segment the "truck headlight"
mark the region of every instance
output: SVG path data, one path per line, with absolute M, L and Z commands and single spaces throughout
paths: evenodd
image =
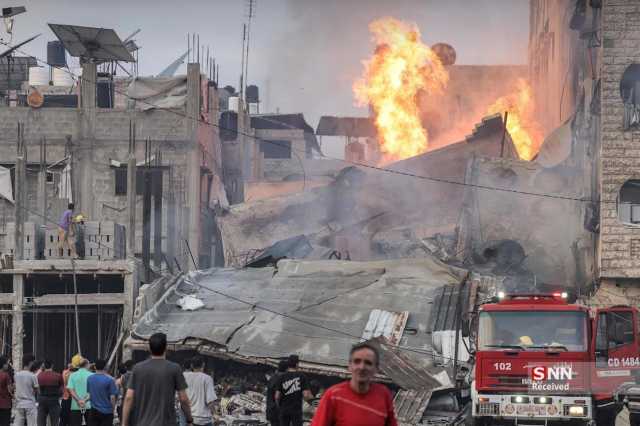
M 585 415 L 585 410 L 584 406 L 570 406 L 569 409 L 569 414 L 570 416 L 581 417 Z

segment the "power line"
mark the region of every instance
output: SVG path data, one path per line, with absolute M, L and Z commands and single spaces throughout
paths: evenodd
M 343 162 L 349 164 L 382 172 L 420 179 L 437 183 L 467 187 L 535 197 L 547 198 L 587 203 L 613 203 L 617 204 L 617 201 L 613 201 L 593 200 L 589 198 L 571 196 L 567 195 L 551 194 L 497 187 L 486 185 L 468 183 L 442 178 L 421 175 L 372 165 L 328 156 L 322 154 L 324 158 Z M 306 151 L 298 150 L 291 146 L 287 145 L 281 144 L 276 141 L 264 139 L 248 133 L 243 132 L 237 129 L 231 129 L 221 126 L 217 123 L 209 123 L 197 117 L 193 117 L 185 113 L 169 109 L 162 108 L 157 105 L 143 99 L 134 99 L 126 93 L 118 90 L 114 88 L 114 92 L 134 101 L 154 108 L 161 109 L 172 114 L 206 125 L 217 128 L 221 130 L 250 138 L 260 142 L 268 143 L 295 151 L 299 151 L 306 155 Z M 95 85 L 98 84 L 94 81 L 90 81 L 83 76 L 78 76 L 69 70 L 64 69 L 62 70 L 82 82 Z M 40 63 L 47 64 L 41 58 L 30 55 Z M 1 40 L 0 43 L 11 48 L 11 45 Z M 27 55 L 27 53 L 18 49 L 17 52 Z M 287 124 L 277 121 L 278 124 L 286 126 Z
M 250 302 L 240 298 L 205 286 L 197 283 L 187 283 L 187 284 L 195 287 L 227 298 L 252 307 L 252 308 L 262 310 L 284 318 L 292 320 L 306 325 L 315 328 L 330 332 L 334 334 L 341 335 L 357 341 L 361 341 L 363 340 L 362 336 L 357 336 L 344 331 L 331 328 L 326 326 L 289 315 L 264 306 L 259 305 L 259 303 Z M 422 355 L 430 355 L 448 360 L 453 360 L 453 358 L 436 353 L 435 351 L 410 347 L 406 346 L 396 345 L 389 343 L 380 343 L 392 349 L 410 352 Z

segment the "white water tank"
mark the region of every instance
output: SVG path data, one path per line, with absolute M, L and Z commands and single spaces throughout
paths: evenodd
M 229 97 L 228 100 L 228 109 L 231 111 L 238 112 L 239 108 L 239 97 Z
M 74 85 L 74 81 L 70 71 L 65 68 L 59 68 L 53 67 L 53 82 L 54 86 L 61 86 L 70 87 Z
M 49 85 L 49 72 L 48 68 L 35 66 L 29 68 L 29 75 L 28 82 L 29 86 L 44 86 Z

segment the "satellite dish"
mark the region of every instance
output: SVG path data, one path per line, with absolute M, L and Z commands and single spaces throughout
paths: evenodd
M 186 52 L 178 58 L 168 66 L 163 71 L 159 73 L 157 77 L 173 77 L 178 68 L 183 64 L 185 59 L 191 50 L 189 50 Z
M 86 61 L 101 62 L 119 61 L 124 62 L 135 62 L 135 59 L 113 29 L 54 24 L 48 24 L 51 29 L 64 46 L 71 56 L 78 57 Z
M 33 89 L 27 98 L 27 103 L 30 107 L 35 108 L 41 108 L 44 102 L 44 98 L 42 94 L 37 90 L 34 87 Z

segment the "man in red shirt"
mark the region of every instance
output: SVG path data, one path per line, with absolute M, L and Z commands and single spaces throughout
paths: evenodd
M 372 382 L 377 372 L 379 364 L 379 355 L 376 348 L 366 343 L 356 344 L 351 350 L 348 367 L 352 376 L 350 381 L 341 383 L 330 388 L 323 395 L 312 422 L 311 426 L 397 426 L 391 393 L 386 386 Z
M 54 371 L 52 361 L 46 360 L 43 365 L 44 369 L 38 376 L 39 391 L 38 400 L 38 408 L 37 421 L 39 426 L 46 426 L 48 417 L 51 425 L 57 425 L 59 421 L 61 407 L 59 401 L 63 394 L 64 382 L 62 375 Z
M 13 384 L 12 379 L 9 373 L 9 366 L 8 359 L 4 356 L 0 356 L 0 426 L 10 426 L 11 420 Z

